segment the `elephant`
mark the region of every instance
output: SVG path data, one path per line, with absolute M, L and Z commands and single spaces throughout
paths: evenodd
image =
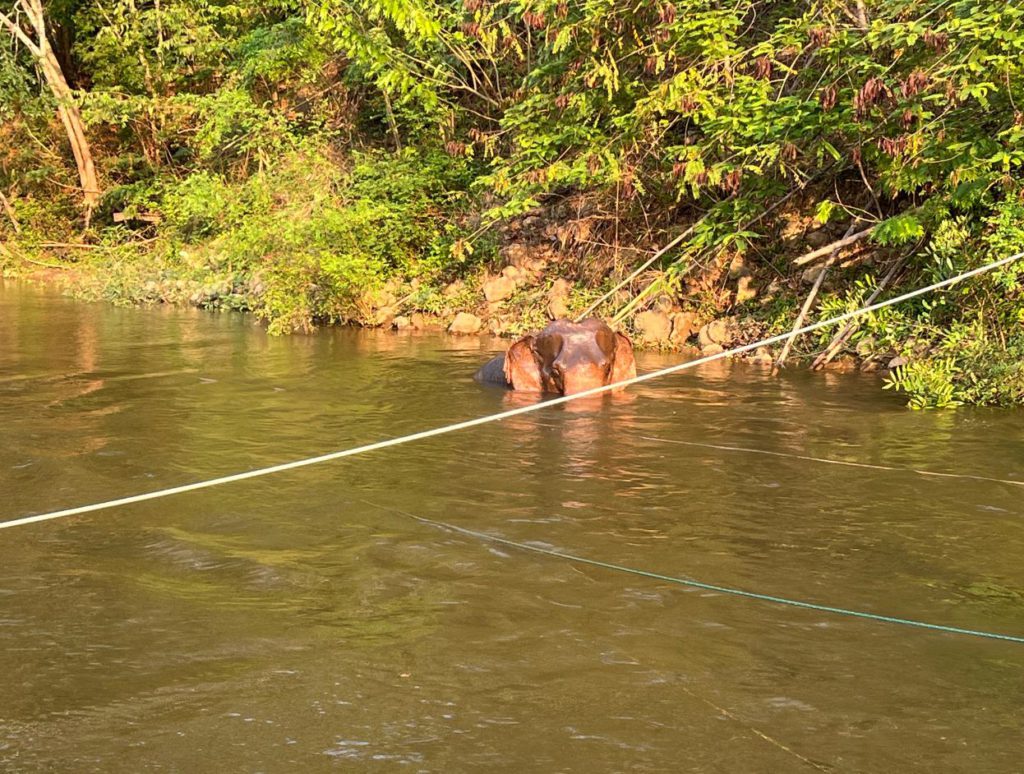
M 615 332 L 600 319 L 590 318 L 578 323 L 564 319 L 554 320 L 538 333 L 526 336 L 513 343 L 505 354 L 497 356 L 478 370 L 474 378 L 479 382 L 499 384 L 517 391 L 568 395 L 635 377 L 636 369 L 632 343 L 625 335 Z

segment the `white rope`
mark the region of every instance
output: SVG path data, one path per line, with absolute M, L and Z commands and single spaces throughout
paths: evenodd
M 388 448 L 515 417 L 572 401 L 594 396 L 634 384 L 640 383 L 779 342 L 791 336 L 795 332 L 788 332 L 759 341 L 610 384 L 502 412 L 331 453 L 141 494 L 0 522 L 0 529 L 9 528 L 147 501 L 300 468 Z M 1024 257 L 1024 251 L 930 285 L 875 304 L 806 326 L 796 331 L 797 335 L 815 331 L 914 298 L 1011 263 Z

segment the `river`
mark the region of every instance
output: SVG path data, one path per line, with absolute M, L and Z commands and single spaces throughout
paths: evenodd
M 111 510 L 0 531 L 0 768 L 4 771 L 382 771 L 1011 772 L 1024 766 L 1024 644 L 931 631 L 742 598 L 530 552 L 417 520 L 425 518 L 528 544 L 645 571 L 860 611 L 1024 637 L 1024 412 L 993 410 L 911 412 L 873 376 L 786 372 L 778 378 L 749 365 L 723 363 L 651 381 L 621 395 L 567 405 L 358 457 Z M 525 399 L 472 382 L 472 373 L 502 341 L 331 329 L 307 336 L 271 338 L 248 316 L 171 308 L 123 309 L 71 301 L 50 290 L 0 284 L 0 520 L 55 510 L 297 459 L 503 410 Z M 642 353 L 641 372 L 674 362 L 674 354 Z

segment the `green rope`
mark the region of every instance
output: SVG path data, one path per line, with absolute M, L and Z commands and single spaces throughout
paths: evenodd
M 924 622 L 915 620 L 825 605 L 707 583 L 686 578 L 676 577 L 579 556 L 515 541 L 486 533 L 423 517 L 398 509 L 385 507 L 363 500 L 367 505 L 401 514 L 420 522 L 488 541 L 573 562 L 662 581 L 684 586 L 767 602 L 834 614 L 956 634 L 1020 643 L 1024 643 L 1024 637 Z

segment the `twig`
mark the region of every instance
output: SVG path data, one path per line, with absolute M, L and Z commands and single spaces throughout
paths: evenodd
M 809 294 L 804 303 L 797 317 L 790 335 L 787 339 L 780 354 L 773 367 L 773 372 L 778 372 L 784 365 L 797 335 L 797 331 L 803 326 L 803 322 L 815 300 L 827 273 L 829 269 L 835 261 L 844 242 L 849 238 L 854 227 L 852 224 L 843 239 L 830 246 L 831 255 L 819 273 Z
M 793 265 L 801 266 L 811 262 L 820 257 L 834 253 L 871 235 L 875 227 L 873 226 L 856 233 L 851 233 L 853 226 L 851 228 L 842 239 L 803 255 L 793 261 Z

